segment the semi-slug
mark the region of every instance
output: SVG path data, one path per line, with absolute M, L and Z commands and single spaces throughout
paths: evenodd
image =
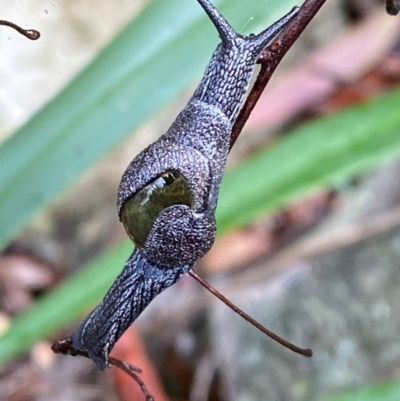
M 233 29 L 208 0 L 198 0 L 217 30 L 222 41 L 217 47 L 193 96 L 165 134 L 135 157 L 124 173 L 119 187 L 117 204 L 119 216 L 136 247 L 120 274 L 102 301 L 79 325 L 72 338 L 72 345 L 75 349 L 86 352 L 101 371 L 107 366 L 109 353 L 116 342 L 154 297 L 177 281 L 191 269 L 195 262 L 206 254 L 213 245 L 216 232 L 215 213 L 220 185 L 229 149 L 231 131 L 244 99 L 258 55 L 274 36 L 296 15 L 298 8 L 294 9 L 281 19 L 259 34 L 246 36 L 236 33 Z

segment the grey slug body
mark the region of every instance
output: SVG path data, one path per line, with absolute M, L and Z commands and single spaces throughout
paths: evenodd
M 119 217 L 124 223 L 129 235 L 134 239 L 136 234 L 131 233 L 132 220 L 129 208 L 133 199 L 146 190 L 134 207 L 145 208 L 148 201 L 155 210 L 161 210 L 152 221 L 143 243 L 137 241 L 137 246 L 118 277 L 100 304 L 81 322 L 73 336 L 73 348 L 87 352 L 100 371 L 107 366 L 109 352 L 120 337 L 156 295 L 176 282 L 191 269 L 195 262 L 206 254 L 213 245 L 216 232 L 215 213 L 220 185 L 229 149 L 231 130 L 240 110 L 258 55 L 268 43 L 297 13 L 295 9 L 258 35 L 243 36 L 235 32 L 208 0 L 198 0 L 217 29 L 222 42 L 217 47 L 198 87 L 187 105 L 165 134 L 135 157 L 124 173 L 119 187 L 117 204 Z M 178 201 L 162 209 L 159 194 L 171 183 L 179 181 L 180 185 L 171 196 L 178 200 L 187 185 L 187 201 Z

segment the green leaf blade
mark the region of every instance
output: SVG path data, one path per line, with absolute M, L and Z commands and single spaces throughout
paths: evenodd
M 259 154 L 226 174 L 221 187 L 219 207 L 217 211 L 217 219 L 219 228 L 222 232 L 242 225 L 262 214 L 287 204 L 294 198 L 329 185 L 334 185 L 357 174 L 368 171 L 380 164 L 391 160 L 400 154 L 400 114 L 396 108 L 400 101 L 400 91 L 394 91 L 368 104 L 355 107 L 333 116 L 302 126 L 286 136 L 273 147 Z

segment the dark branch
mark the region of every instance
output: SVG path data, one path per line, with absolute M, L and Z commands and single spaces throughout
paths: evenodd
M 259 57 L 258 61 L 261 65 L 261 69 L 253 86 L 245 102 L 233 127 L 231 136 L 230 149 L 234 145 L 257 102 L 277 67 L 285 55 L 320 9 L 326 0 L 306 0 L 299 10 L 293 21 L 286 26 L 272 44 L 265 48 Z
M 30 29 L 26 30 L 15 24 L 9 21 L 4 20 L 0 20 L 0 25 L 7 26 L 12 28 L 29 39 L 34 40 L 35 40 L 39 39 L 41 35 L 39 31 Z

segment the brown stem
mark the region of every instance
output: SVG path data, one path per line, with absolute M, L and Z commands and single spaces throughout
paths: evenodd
M 12 28 L 29 39 L 34 40 L 35 40 L 39 39 L 41 35 L 39 31 L 30 29 L 26 30 L 15 24 L 9 21 L 4 20 L 0 20 L 0 25 L 7 26 Z
M 108 360 L 109 364 L 124 371 L 126 373 L 136 381 L 140 387 L 145 397 L 145 401 L 154 401 L 154 397 L 151 396 L 144 382 L 140 379 L 136 373 L 142 373 L 142 370 L 126 362 L 120 360 L 111 356 L 109 356 Z M 71 336 L 64 339 L 56 341 L 51 348 L 54 353 L 60 353 L 65 355 L 78 356 L 83 356 L 89 358 L 87 352 L 75 349 L 72 345 L 72 336 Z
M 269 330 L 262 325 L 246 313 L 239 308 L 213 287 L 209 283 L 203 279 L 192 269 L 189 271 L 189 275 L 195 279 L 204 287 L 234 311 L 265 334 L 282 345 L 296 353 L 300 354 L 304 356 L 311 357 L 312 355 L 312 351 L 310 348 L 306 349 L 301 348 L 285 340 L 273 332 Z
M 231 136 L 230 149 L 234 145 L 250 115 L 275 70 L 287 52 L 295 42 L 325 2 L 327 0 L 306 0 L 300 8 L 295 18 L 285 27 L 276 40 L 266 47 L 259 57 L 258 61 L 261 65 L 261 69 L 253 86 L 245 102 L 233 127 Z
M 150 394 L 144 382 L 138 376 L 135 372 L 142 373 L 141 369 L 138 368 L 128 363 L 115 358 L 110 356 L 108 359 L 109 363 L 122 370 L 126 373 L 136 381 L 140 387 L 142 391 L 145 396 L 145 400 L 148 401 L 154 401 L 154 397 L 150 395 Z

